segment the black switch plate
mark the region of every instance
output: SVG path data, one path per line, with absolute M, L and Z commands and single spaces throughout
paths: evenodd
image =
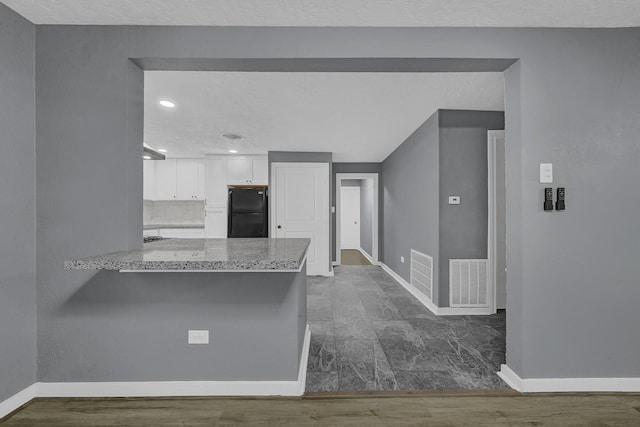
M 558 190 L 557 191 L 556 210 L 565 210 L 565 189 L 564 187 L 560 187 L 556 189 Z
M 544 210 L 547 211 L 553 211 L 553 188 L 549 187 L 548 187 L 543 191 L 545 191 L 544 196 Z

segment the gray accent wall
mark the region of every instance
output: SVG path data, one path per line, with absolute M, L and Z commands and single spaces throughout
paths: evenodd
M 336 175 L 339 173 L 377 173 L 379 181 L 378 191 L 379 209 L 379 216 L 378 220 L 379 224 L 378 231 L 379 240 L 378 244 L 379 258 L 382 253 L 383 219 L 383 203 L 382 199 L 383 189 L 382 163 L 333 163 L 332 188 L 333 189 L 332 206 L 336 206 L 336 200 L 335 196 L 336 192 L 337 179 Z M 333 219 L 332 228 L 332 241 L 336 242 L 336 214 L 332 214 Z M 334 243 L 332 246 L 332 260 L 336 261 L 336 247 Z
M 384 217 L 383 240 L 383 262 L 409 283 L 410 277 L 410 250 L 414 249 L 433 257 L 434 265 L 438 265 L 439 259 L 440 218 L 439 213 L 439 185 L 440 175 L 439 150 L 439 112 L 437 111 L 419 127 L 393 152 L 383 161 L 384 189 L 383 203 Z M 438 284 L 439 271 L 434 267 L 433 276 L 433 283 Z M 438 286 L 433 286 L 433 300 L 438 301 Z M 403 256 L 405 263 L 400 262 Z
M 0 3 L 0 127 L 1 131 L 0 176 L 0 403 L 36 382 L 36 252 L 35 121 L 35 26 Z
M 100 380 L 121 377 L 122 371 L 91 375 L 92 367 L 104 362 L 114 367 L 140 363 L 139 336 L 153 342 L 167 339 L 165 331 L 152 325 L 165 321 L 171 310 L 144 311 L 149 304 L 143 297 L 130 307 L 132 322 L 114 324 L 113 313 L 94 312 L 90 304 L 81 304 L 76 312 L 67 311 L 68 303 L 94 277 L 91 273 L 63 271 L 64 259 L 125 249 L 137 243 L 138 233 L 131 228 L 142 219 L 142 162 L 132 158 L 128 141 L 142 124 L 127 93 L 136 85 L 128 58 L 172 58 L 173 63 L 190 64 L 189 58 L 243 58 L 250 59 L 307 58 L 315 60 L 298 68 L 309 71 L 320 62 L 331 72 L 334 58 L 365 58 L 371 64 L 393 60 L 393 71 L 428 71 L 433 64 L 404 63 L 402 58 L 446 58 L 432 61 L 441 65 L 449 58 L 501 59 L 512 65 L 505 74 L 507 186 L 507 364 L 524 378 L 603 377 L 637 377 L 640 348 L 636 327 L 640 322 L 637 256 L 640 251 L 640 228 L 636 227 L 640 188 L 630 183 L 640 182 L 640 147 L 637 136 L 640 132 L 640 57 L 637 53 L 640 29 L 358 28 L 120 27 L 36 26 L 37 141 L 36 146 L 37 189 L 38 379 L 43 381 Z M 385 263 L 397 263 L 402 247 L 388 247 L 387 238 L 410 240 L 396 225 L 405 214 L 402 173 L 384 177 L 385 230 L 382 244 Z M 539 162 L 554 162 L 555 186 L 567 187 L 567 211 L 550 213 L 542 211 L 542 185 L 537 182 Z M 92 345 L 96 335 L 119 351 L 95 356 Z M 101 284 L 104 299 L 118 298 L 109 280 Z M 162 378 L 167 367 L 150 365 L 147 377 Z M 384 163 L 383 170 L 407 156 L 403 148 Z M 407 168 L 425 168 L 424 161 L 408 159 Z M 151 299 L 153 289 L 130 287 Z M 182 296 L 177 288 L 165 304 Z M 199 367 L 191 366 L 184 376 L 195 374 Z M 12 39 L 11 46 L 20 47 L 22 42 Z M 178 358 L 171 365 L 183 369 Z M 406 264 L 397 271 L 406 276 Z M 417 230 L 423 240 L 427 229 Z

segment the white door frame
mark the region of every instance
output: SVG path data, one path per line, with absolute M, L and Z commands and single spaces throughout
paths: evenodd
M 326 206 L 318 206 L 325 214 L 326 221 L 325 226 L 326 233 L 319 233 L 323 239 L 323 243 L 322 247 L 326 248 L 326 252 L 323 263 L 324 265 L 321 275 L 326 276 L 332 276 L 331 265 L 331 254 L 330 235 L 331 231 L 330 198 L 330 187 L 329 164 L 320 162 L 311 163 L 307 162 L 273 162 L 270 169 L 271 171 L 269 191 L 269 205 L 270 239 L 276 236 L 277 219 L 276 204 L 277 189 L 276 168 L 287 168 L 322 167 L 325 178 L 326 185 L 322 189 L 324 198 L 327 202 Z M 323 215 L 319 212 L 321 217 Z
M 487 238 L 488 246 L 488 261 L 487 276 L 488 280 L 490 301 L 489 307 L 491 313 L 497 313 L 497 285 L 496 281 L 497 259 L 497 247 L 496 230 L 497 226 L 496 203 L 496 139 L 505 137 L 505 130 L 488 130 L 488 159 L 488 229 Z
M 378 246 L 379 238 L 378 234 L 379 228 L 379 173 L 336 173 L 336 215 L 335 213 L 336 234 L 335 244 L 336 248 L 336 264 L 341 265 L 340 238 L 340 192 L 341 184 L 343 179 L 372 179 L 373 183 L 374 199 L 372 227 L 372 248 L 371 261 L 373 265 L 379 265 L 379 251 Z

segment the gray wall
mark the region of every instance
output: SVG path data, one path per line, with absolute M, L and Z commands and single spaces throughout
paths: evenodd
M 504 129 L 504 112 L 439 110 L 440 134 L 440 215 L 438 305 L 444 307 L 449 306 L 449 259 L 487 259 L 488 195 L 487 130 L 492 129 Z M 461 196 L 461 205 L 448 205 L 448 198 L 451 194 Z
M 640 188 L 631 184 L 640 180 L 638 135 L 640 131 L 640 57 L 636 54 L 640 29 L 332 28 L 282 28 L 126 27 L 38 26 L 37 31 L 37 245 L 40 378 L 63 380 L 73 378 L 59 365 L 45 363 L 67 347 L 76 349 L 67 363 L 78 371 L 88 370 L 96 360 L 84 356 L 84 339 L 101 330 L 102 318 L 68 316 L 61 308 L 90 278 L 92 274 L 63 271 L 63 259 L 125 249 L 138 239 L 131 226 L 142 217 L 142 164 L 131 157 L 126 147 L 128 118 L 135 131 L 138 127 L 127 97 L 130 58 L 200 58 L 313 58 L 331 72 L 333 58 L 363 58 L 375 65 L 392 58 L 394 71 L 408 71 L 399 58 L 493 58 L 520 61 L 505 74 L 506 101 L 508 325 L 507 330 L 507 363 L 522 377 L 637 377 L 640 348 L 636 325 L 640 322 L 637 256 L 640 251 L 640 228 L 636 227 Z M 567 211 L 548 213 L 541 211 L 542 186 L 537 181 L 539 162 L 554 162 L 555 186 L 567 186 Z M 103 339 L 118 342 L 120 358 L 135 361 L 138 356 L 125 342 L 119 344 L 115 327 Z M 128 324 L 151 340 L 164 340 L 164 331 Z M 387 249 L 384 241 L 385 263 L 397 262 L 398 248 Z M 395 218 L 385 218 L 384 240 L 391 234 Z M 144 319 L 146 326 L 162 320 L 166 313 Z M 400 186 L 397 176 L 389 186 L 384 189 Z M 309 63 L 300 62 L 302 72 Z
M 378 211 L 379 216 L 378 220 L 379 224 L 378 232 L 379 240 L 378 244 L 379 258 L 382 253 L 382 248 L 383 244 L 382 240 L 383 232 L 383 204 L 382 200 L 383 188 L 382 163 L 333 163 L 332 190 L 333 188 L 332 206 L 336 206 L 336 200 L 335 196 L 336 190 L 336 175 L 339 173 L 378 173 L 379 184 L 378 188 L 379 212 Z M 332 226 L 332 241 L 335 242 L 336 237 L 335 214 L 331 214 L 334 218 Z M 332 247 L 332 260 L 336 261 L 336 249 L 335 244 Z
M 316 163 L 329 163 L 329 176 L 332 177 L 332 153 L 328 152 L 296 152 L 274 151 L 268 151 L 268 166 L 269 182 L 271 186 L 271 164 L 274 162 L 293 162 Z M 330 229 L 334 229 L 334 216 L 331 212 L 330 207 L 328 207 L 329 211 Z M 334 194 L 335 189 L 330 184 L 329 193 L 329 200 L 331 200 L 335 197 Z M 330 236 L 329 247 L 331 248 L 334 246 L 335 232 Z M 331 252 L 329 253 L 329 271 L 332 271 Z M 269 217 L 269 226 L 271 230 L 271 222 L 273 217 L 270 212 Z
M 357 179 L 344 179 L 346 180 L 342 180 L 341 186 L 344 187 L 360 187 L 361 185 L 361 180 Z
M 439 157 L 439 112 L 436 111 L 397 148 L 383 163 L 384 187 L 384 231 L 383 238 L 384 242 L 383 259 L 384 263 L 406 280 L 410 281 L 410 250 L 414 249 L 433 257 L 434 265 L 438 265 L 439 259 Z M 439 270 L 434 267 L 433 276 L 434 285 L 438 283 Z M 438 287 L 434 286 L 434 301 L 438 301 Z M 400 259 L 401 255 L 406 260 L 403 264 Z
M 55 321 L 59 327 L 48 330 L 50 337 L 43 341 L 45 356 L 40 359 L 40 381 L 186 381 L 265 380 L 296 381 L 306 321 L 305 305 L 299 303 L 306 300 L 306 269 L 299 273 L 139 273 L 100 272 L 94 274 L 69 296 L 56 310 L 65 318 Z M 188 329 L 209 329 L 210 345 L 187 345 Z M 64 341 L 65 345 L 50 352 L 55 339 Z
M 522 158 L 522 109 L 521 80 L 522 68 L 520 60 L 505 71 L 505 94 L 509 94 L 505 99 L 505 167 L 506 175 L 505 179 L 506 191 L 506 241 L 508 278 L 506 287 L 507 297 L 506 323 L 508 327 L 507 334 L 507 365 L 522 376 L 524 375 L 523 362 L 524 353 L 523 337 L 525 333 L 523 326 L 524 294 L 523 273 L 523 244 L 522 240 L 523 212 L 523 179 L 520 169 L 524 162 Z M 531 180 L 528 176 L 526 181 L 532 186 Z
M 17 393 L 35 382 L 36 374 L 36 293 L 35 212 L 36 208 L 35 167 L 35 26 L 0 3 L 0 122 L 2 151 L 0 158 L 0 402 Z
M 361 189 L 360 194 L 361 200 L 360 204 L 361 210 L 360 233 L 360 247 L 364 250 L 371 256 L 373 256 L 372 250 L 373 238 L 372 232 L 373 222 L 374 187 L 372 179 L 363 179 L 361 182 Z

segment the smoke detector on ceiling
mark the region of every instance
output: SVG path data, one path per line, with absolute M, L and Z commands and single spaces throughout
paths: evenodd
M 221 135 L 224 138 L 232 142 L 243 140 L 245 138 L 241 135 L 232 133 L 226 133 Z

